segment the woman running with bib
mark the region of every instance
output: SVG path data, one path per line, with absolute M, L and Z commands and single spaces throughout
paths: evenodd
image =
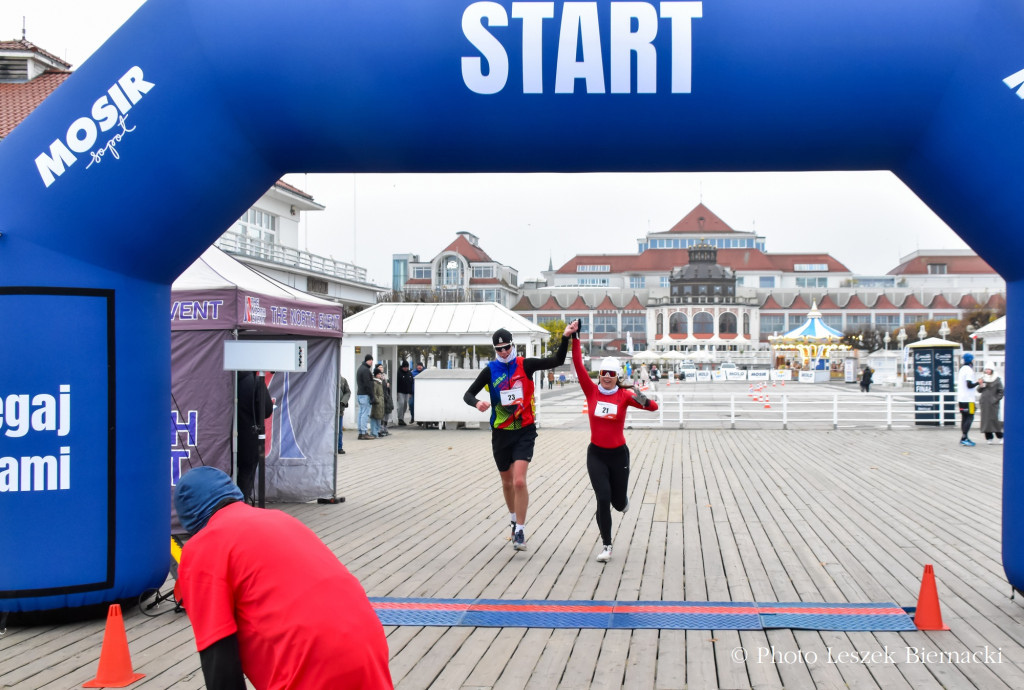
M 591 441 L 587 450 L 587 467 L 597 502 L 596 520 L 602 537 L 603 548 L 596 560 L 603 563 L 610 559 L 612 552 L 612 529 L 611 506 L 625 514 L 629 505 L 627 492 L 630 458 L 623 432 L 626 415 L 626 408 L 630 406 L 651 411 L 659 409 L 657 403 L 649 399 L 635 386 L 629 387 L 619 382 L 620 366 L 616 358 L 606 357 L 601 363 L 597 386 L 591 379 L 583 364 L 580 342 L 576 336 L 572 344 L 572 357 L 578 380 L 587 402 L 587 410 L 591 431 Z

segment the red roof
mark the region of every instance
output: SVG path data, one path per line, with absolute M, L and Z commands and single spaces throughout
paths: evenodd
M 275 184 L 275 186 L 286 190 L 294 194 L 314 202 L 314 197 L 306 192 L 279 179 Z
M 839 309 L 838 305 L 835 302 L 828 294 L 825 294 L 818 303 L 819 310 L 824 309 Z
M 640 303 L 640 302 L 635 293 L 630 301 L 622 309 L 628 311 L 636 310 L 647 311 L 644 305 Z
M 874 309 L 895 309 L 897 308 L 883 292 L 878 298 L 873 306 Z
M 463 235 L 458 235 L 456 239 L 441 252 L 454 252 L 464 257 L 471 262 L 489 262 L 494 261 L 481 248 L 473 244 Z
M 700 203 L 667 231 L 671 233 L 691 233 L 696 234 L 727 233 L 735 231 L 702 203 Z
M 859 295 L 853 294 L 848 302 L 841 308 L 848 309 L 867 309 L 867 308 L 863 301 L 857 296 Z
M 577 295 L 576 299 L 570 305 L 565 308 L 568 310 L 589 310 L 590 308 L 584 300 L 582 295 Z
M 906 298 L 901 306 L 902 309 L 925 309 L 924 305 L 912 294 L 908 294 Z
M 689 252 L 685 249 L 649 249 L 637 254 L 605 255 L 577 255 L 560 267 L 555 273 L 576 275 L 578 265 L 606 265 L 610 267 L 609 273 L 652 272 L 669 273 L 672 269 L 689 265 Z M 793 272 L 795 264 L 804 263 L 826 264 L 828 272 L 850 273 L 849 268 L 827 254 L 767 254 L 757 249 L 747 248 L 731 248 L 717 250 L 717 263 L 737 271 L 776 271 Z
M 950 302 L 941 294 L 937 294 L 932 300 L 928 308 L 933 310 L 936 309 L 952 309 L 954 308 Z
M 15 40 L 0 40 L 0 51 L 17 52 L 32 52 L 58 63 L 68 69 L 73 65 L 49 52 L 24 39 L 17 39 Z
M 773 295 L 769 294 L 767 298 L 760 308 L 763 309 L 782 309 L 781 305 L 776 301 Z
M 70 76 L 71 72 L 55 71 L 48 71 L 25 83 L 0 83 L 0 139 L 5 137 L 59 86 Z
M 618 308 L 612 301 L 609 295 L 606 294 L 604 298 L 594 309 L 597 310 L 617 310 Z
M 997 273 L 986 262 L 976 255 L 955 255 L 930 254 L 922 256 L 917 256 L 889 271 L 888 275 L 929 274 L 928 264 L 944 264 L 946 268 L 946 274 L 993 274 Z
M 980 306 L 978 301 L 972 294 L 966 293 L 961 299 L 958 304 L 958 308 L 963 309 L 974 309 Z
M 790 309 L 810 310 L 810 307 L 799 293 L 788 307 Z
M 993 294 L 987 301 L 985 306 L 991 309 L 997 309 L 995 310 L 1005 309 L 1006 303 L 1005 296 L 998 294 Z
M 497 278 L 481 278 L 471 277 L 469 283 L 471 285 L 491 285 L 500 284 L 500 280 Z
M 531 311 L 535 309 L 532 303 L 528 297 L 524 294 L 518 302 L 512 309 L 515 311 Z
M 537 310 L 550 311 L 562 311 L 562 308 L 553 295 L 550 295 L 546 301 L 542 305 L 537 308 Z

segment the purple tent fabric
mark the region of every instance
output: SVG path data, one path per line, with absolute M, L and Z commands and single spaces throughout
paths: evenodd
M 237 337 L 243 339 L 307 340 L 308 346 L 308 371 L 268 373 L 268 388 L 276 404 L 267 439 L 267 499 L 274 501 L 304 501 L 334 495 L 337 428 L 337 387 L 343 307 L 302 293 L 250 269 L 212 247 L 176 281 L 171 296 L 172 361 L 171 442 L 170 484 L 172 491 L 179 477 L 192 466 L 207 465 L 232 473 L 235 402 L 234 373 L 223 370 L 223 342 Z

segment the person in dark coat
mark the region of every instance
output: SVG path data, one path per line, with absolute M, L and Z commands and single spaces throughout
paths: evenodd
M 984 434 L 988 444 L 1003 444 L 1003 423 L 1000 417 L 1000 403 L 1004 396 L 1004 386 L 1000 377 L 996 375 L 991 367 L 987 366 L 983 370 L 983 374 L 980 378 L 978 388 L 980 395 L 981 430 Z
M 359 407 L 357 424 L 359 433 L 357 439 L 366 440 L 377 438 L 375 434 L 370 434 L 370 416 L 373 394 L 373 377 L 372 370 L 374 357 L 370 354 L 365 354 L 363 365 L 357 366 L 356 379 L 356 394 Z
M 381 380 L 383 386 L 384 404 L 383 418 L 380 420 L 381 428 L 378 436 L 386 436 L 391 434 L 387 429 L 389 420 L 394 409 L 394 405 L 391 382 L 384 370 L 383 364 L 377 364 L 375 368 L 375 376 Z
M 870 386 L 872 382 L 872 376 L 873 372 L 868 365 L 864 365 L 861 376 L 860 383 L 861 390 L 866 393 L 870 392 Z
M 370 435 L 376 438 L 380 438 L 383 436 L 381 423 L 384 417 L 385 404 L 384 389 L 382 377 L 382 370 L 375 372 L 372 382 L 373 387 L 372 392 L 372 401 L 370 409 Z
M 255 372 L 240 372 L 238 376 L 237 424 L 238 428 L 237 453 L 237 473 L 236 482 L 244 497 L 250 504 L 255 505 L 254 487 L 255 479 L 258 468 L 260 433 L 265 426 L 265 420 L 273 415 L 274 404 L 262 376 L 258 376 Z
M 408 361 L 402 361 L 400 367 L 397 378 L 398 416 L 398 426 L 406 426 L 404 419 L 407 407 L 412 413 L 411 402 L 411 398 L 413 394 L 414 377 L 410 369 Z M 414 415 L 410 415 L 410 420 L 414 419 Z

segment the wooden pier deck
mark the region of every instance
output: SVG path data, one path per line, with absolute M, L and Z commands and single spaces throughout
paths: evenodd
M 431 431 L 412 427 L 395 429 L 388 439 L 358 442 L 349 432 L 339 469 L 344 505 L 278 505 L 313 528 L 374 596 L 458 598 L 800 602 L 889 602 L 915 606 L 924 564 L 934 564 L 943 616 L 950 632 L 856 633 L 787 630 L 603 630 L 443 627 L 387 627 L 392 673 L 397 688 L 1024 688 L 1024 600 L 1011 600 L 1000 559 L 1001 446 L 959 447 L 954 429 L 821 431 L 627 430 L 632 456 L 629 513 L 614 513 L 614 557 L 605 566 L 594 561 L 600 545 L 584 458 L 589 435 L 581 423 L 541 430 L 529 476 L 528 551 L 515 554 L 507 540 L 508 524 L 486 430 Z M 75 688 L 94 677 L 105 623 L 93 622 L 11 629 L 0 639 L 0 688 Z M 172 613 L 149 619 L 135 608 L 124 613 L 134 668 L 147 676 L 136 688 L 203 688 L 188 618 Z M 874 654 L 873 662 L 854 661 L 851 653 Z

